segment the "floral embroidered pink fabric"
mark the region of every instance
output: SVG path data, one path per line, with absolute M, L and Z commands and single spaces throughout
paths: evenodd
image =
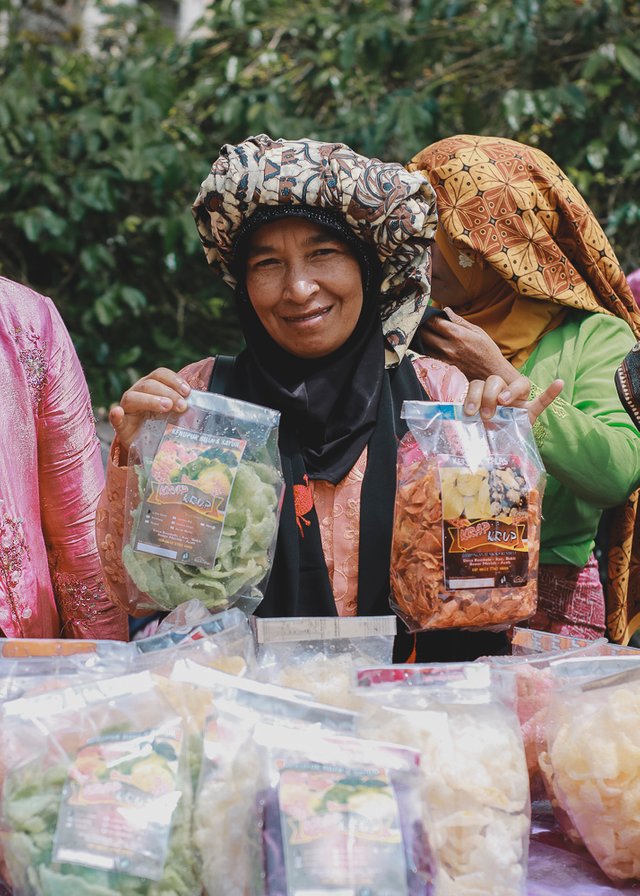
M 18 348 L 18 359 L 23 369 L 30 393 L 33 406 L 37 409 L 43 397 L 47 384 L 47 361 L 41 336 L 30 326 L 27 330 L 19 326 L 14 333 L 15 341 Z
M 339 615 L 356 615 L 360 506 L 360 494 L 366 463 L 366 448 L 354 467 L 341 482 L 335 485 L 322 481 L 310 482 L 320 527 L 323 549 Z M 105 569 L 106 582 L 111 599 L 123 606 L 127 605 L 125 577 L 121 559 L 122 516 L 126 479 L 126 467 L 118 467 L 117 446 L 116 441 L 107 470 L 107 485 L 100 502 L 97 520 L 98 541 Z M 469 383 L 459 370 L 438 360 L 416 356 L 413 361 L 415 370 L 427 396 L 434 400 L 461 401 Z M 193 388 L 206 390 L 210 381 L 214 360 L 209 358 L 182 369 L 181 374 Z
M 103 480 L 101 456 L 93 419 L 86 410 L 91 403 L 84 375 L 67 331 L 52 301 L 23 286 L 0 277 L 0 391 L 4 397 L 0 433 L 0 630 L 8 637 L 38 637 L 127 638 L 127 617 L 107 599 L 95 539 L 95 511 Z

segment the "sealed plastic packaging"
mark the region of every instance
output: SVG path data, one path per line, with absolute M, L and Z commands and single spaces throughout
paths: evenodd
M 179 605 L 158 621 L 158 626 L 153 634 L 161 634 L 165 632 L 184 631 L 191 631 L 201 624 L 207 622 L 221 614 L 214 614 L 209 611 L 200 600 L 194 598 Z
M 511 637 L 512 656 L 481 657 L 478 661 L 489 663 L 498 674 L 515 677 L 516 684 L 516 711 L 520 722 L 530 778 L 532 799 L 544 799 L 546 794 L 558 807 L 553 794 L 545 784 L 540 770 L 539 757 L 547 749 L 547 717 L 554 686 L 551 666 L 569 659 L 584 659 L 611 656 L 640 656 L 640 650 L 609 643 L 604 637 L 592 640 L 515 627 Z M 574 829 L 558 809 L 556 813 L 560 825 L 575 842 L 580 842 Z
M 548 632 L 522 627 L 515 626 L 510 634 L 511 654 L 514 657 L 545 655 L 549 657 L 553 654 L 560 656 L 563 652 L 586 648 L 590 648 L 596 643 L 604 649 L 606 646 L 610 647 L 619 645 L 610 645 L 606 638 L 590 639 Z
M 391 663 L 397 624 L 397 616 L 377 617 L 334 617 L 252 618 L 258 648 L 258 663 L 262 677 L 275 684 L 307 691 L 318 701 L 347 709 L 357 710 L 362 697 L 352 688 L 354 671 L 360 667 Z
M 129 578 L 127 611 L 133 615 L 143 615 L 151 610 L 170 610 L 191 599 L 198 598 L 207 609 L 216 612 L 236 605 L 251 613 L 262 599 L 272 564 L 283 488 L 283 481 L 277 444 L 278 412 L 217 394 L 191 391 L 186 412 L 146 420 L 130 449 L 127 484 L 123 560 Z
M 64 657 L 90 654 L 111 659 L 127 652 L 127 642 L 112 640 L 93 640 L 54 638 L 50 639 L 10 638 L 0 638 L 0 660 Z
M 204 754 L 194 813 L 193 842 L 201 857 L 203 891 L 208 896 L 255 896 L 260 893 L 259 877 L 255 877 L 259 861 L 260 844 L 256 828 L 256 806 L 258 793 L 263 783 L 263 771 L 252 737 L 254 720 L 234 717 L 219 709 L 206 722 L 204 732 Z
M 640 691 L 640 661 L 635 658 L 603 657 L 591 660 L 566 660 L 552 665 L 553 690 L 548 717 L 546 750 L 540 756 L 540 762 L 558 821 L 569 838 L 585 846 L 604 872 L 613 880 L 640 879 Z
M 307 695 L 258 682 L 231 679 L 223 674 L 207 670 L 202 682 L 217 689 L 212 713 L 205 723 L 203 760 L 195 805 L 193 839 L 202 861 L 202 881 L 206 896 L 262 896 L 264 889 L 258 796 L 268 783 L 264 773 L 265 763 L 254 736 L 255 726 L 260 722 L 272 721 L 288 740 L 294 730 L 301 729 L 316 733 L 327 730 L 353 732 L 355 721 L 353 714 L 312 702 Z M 184 678 L 192 674 L 188 662 L 177 675 Z
M 11 701 L 3 705 L 0 729 L 0 761 L 3 776 L 0 809 L 0 839 L 8 883 L 14 896 L 51 896 L 66 893 L 76 896 L 199 896 L 200 886 L 191 843 L 192 786 L 186 756 L 182 721 L 162 695 L 148 671 Z
M 0 639 L 0 702 L 29 694 L 33 694 L 75 684 L 81 681 L 92 680 L 124 673 L 131 670 L 132 660 L 130 645 L 124 642 L 102 640 L 98 641 L 54 639 Z
M 255 675 L 257 670 L 256 656 L 253 635 L 246 615 L 237 608 L 233 608 L 214 615 L 207 613 L 206 617 L 199 616 L 200 622 L 193 627 L 175 627 L 170 622 L 171 614 L 165 619 L 155 635 L 130 643 L 131 650 L 137 655 L 147 655 L 172 649 L 178 647 L 181 657 L 188 656 L 198 663 L 234 675 Z
M 434 896 L 525 896 L 530 822 L 530 800 L 525 756 L 517 718 L 507 705 L 509 696 L 502 688 L 497 693 L 489 666 L 478 664 L 444 664 L 429 666 L 395 666 L 358 672 L 358 684 L 370 699 L 370 712 L 362 716 L 357 730 L 364 736 L 404 744 L 421 752 L 421 795 L 424 822 L 436 862 Z
M 601 656 L 609 656 L 619 658 L 628 657 L 635 658 L 640 657 L 640 649 L 629 645 L 623 645 L 606 641 L 601 647 L 599 653 Z
M 483 657 L 477 661 L 487 663 L 492 667 L 494 680 L 502 678 L 515 682 L 515 709 L 520 723 L 530 781 L 530 787 L 532 800 L 544 799 L 546 794 L 545 784 L 540 771 L 539 756 L 546 748 L 547 738 L 547 718 L 553 687 L 551 667 L 554 662 L 571 657 L 598 657 L 607 644 L 604 638 L 591 641 L 555 635 L 545 638 L 546 633 L 520 629 L 522 635 L 516 634 L 512 643 L 524 647 L 544 645 L 549 648 L 548 652 L 523 653 L 510 656 Z M 572 647 L 560 647 L 572 643 Z
M 491 421 L 465 415 L 461 404 L 424 402 L 404 402 L 402 414 L 410 429 L 400 442 L 397 465 L 397 481 L 391 563 L 392 606 L 411 631 L 451 628 L 506 628 L 531 616 L 536 608 L 542 494 L 546 477 L 525 409 L 498 408 Z
M 137 671 L 150 672 L 155 687 L 162 694 L 177 716 L 181 718 L 185 735 L 185 751 L 191 777 L 195 786 L 200 773 L 204 724 L 213 709 L 215 698 L 240 676 L 253 673 L 256 667 L 254 643 L 246 616 L 239 609 L 234 608 L 212 617 L 201 626 L 182 632 L 183 637 L 179 638 L 177 630 L 173 629 L 155 637 L 130 643 L 132 667 Z
M 416 751 L 392 745 L 331 733 L 305 730 L 287 731 L 272 725 L 258 724 L 254 737 L 266 755 L 268 786 L 262 795 L 262 838 L 265 886 L 265 896 L 289 896 L 295 894 L 375 893 L 379 896 L 428 896 L 432 893 L 433 859 L 422 822 L 418 788 L 420 758 Z

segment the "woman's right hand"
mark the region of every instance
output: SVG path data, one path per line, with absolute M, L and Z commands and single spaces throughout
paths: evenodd
M 562 379 L 556 379 L 543 391 L 534 398 L 530 398 L 531 382 L 525 375 L 518 374 L 509 382 L 497 375 L 491 376 L 484 380 L 474 380 L 470 382 L 464 402 L 464 412 L 468 415 L 479 413 L 483 420 L 490 420 L 495 413 L 498 405 L 526 409 L 532 426 L 537 420 L 538 416 L 560 396 L 564 383 Z
M 187 406 L 186 398 L 192 389 L 177 373 L 166 368 L 159 368 L 140 379 L 124 392 L 119 404 L 111 408 L 109 415 L 110 422 L 119 440 L 121 462 L 125 461 L 129 449 L 143 421 L 148 417 L 154 415 L 167 414 L 172 411 L 183 412 Z

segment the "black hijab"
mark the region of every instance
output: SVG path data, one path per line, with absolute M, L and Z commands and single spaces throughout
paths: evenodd
M 381 267 L 374 250 L 356 237 L 340 216 L 331 211 L 301 206 L 266 206 L 257 210 L 248 220 L 238 236 L 234 247 L 233 268 L 239 282 L 234 294 L 247 348 L 239 357 L 234 371 L 238 386 L 257 403 L 277 409 L 281 412 L 281 426 L 299 446 L 308 478 L 325 480 L 335 484 L 341 481 L 358 460 L 376 425 L 384 372 L 384 345 L 379 312 L 379 288 Z M 363 298 L 362 310 L 354 330 L 344 344 L 328 356 L 315 359 L 300 358 L 281 348 L 266 331 L 252 305 L 245 284 L 247 254 L 251 236 L 265 224 L 291 217 L 298 217 L 320 225 L 342 241 L 358 261 L 362 272 Z
M 308 616 L 337 614 L 308 481 L 314 478 L 339 483 L 368 446 L 367 461 L 361 492 L 358 615 L 383 615 L 389 613 L 389 575 L 397 442 L 405 427 L 399 416 L 403 400 L 425 398 L 410 361 L 406 359 L 392 372 L 386 371 L 379 299 L 380 266 L 374 250 L 358 239 L 338 215 L 327 210 L 297 206 L 269 206 L 254 213 L 239 235 L 234 248 L 234 272 L 238 279 L 236 301 L 246 343 L 233 368 L 226 394 L 275 408 L 281 412 L 279 443 L 286 486 L 274 563 L 265 596 L 256 613 L 260 616 Z M 283 350 L 267 333 L 252 306 L 245 287 L 246 258 L 251 234 L 264 224 L 294 214 L 329 229 L 349 247 L 361 266 L 363 289 L 363 308 L 353 333 L 339 349 L 322 359 L 300 359 Z

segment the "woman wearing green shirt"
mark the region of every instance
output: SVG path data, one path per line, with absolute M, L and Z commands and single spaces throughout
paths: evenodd
M 534 394 L 559 377 L 565 382 L 561 396 L 541 415 L 533 430 L 549 476 L 544 497 L 538 610 L 531 626 L 565 634 L 596 637 L 608 631 L 617 640 L 626 640 L 640 620 L 629 620 L 626 596 L 619 592 L 605 611 L 605 600 L 593 548 L 603 509 L 622 505 L 640 485 L 640 435 L 629 419 L 616 392 L 613 373 L 640 333 L 640 315 L 614 252 L 591 210 L 557 165 L 543 152 L 500 137 L 458 136 L 435 143 L 419 153 L 408 167 L 426 174 L 436 191 L 439 221 L 433 255 L 432 297 L 450 319 L 432 318 L 420 331 L 425 352 L 456 364 L 472 379 L 498 372 L 509 383 L 518 372 L 529 377 Z M 611 585 L 627 582 L 629 552 L 618 546 L 618 555 L 628 560 Z

